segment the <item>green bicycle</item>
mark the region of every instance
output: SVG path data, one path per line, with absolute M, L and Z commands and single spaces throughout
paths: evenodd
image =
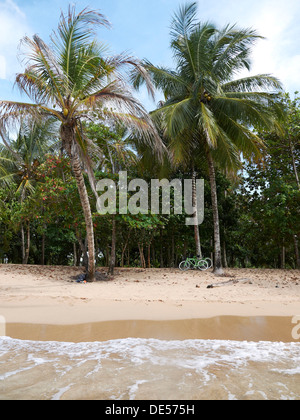
M 213 267 L 213 263 L 211 258 L 205 258 L 203 259 L 207 262 L 208 266 L 208 270 L 209 269 Z
M 191 269 L 198 269 L 202 271 L 204 271 L 208 269 L 209 267 L 209 263 L 204 259 L 200 259 L 196 257 L 192 258 L 188 258 L 180 263 L 179 268 L 182 271 L 187 271 Z

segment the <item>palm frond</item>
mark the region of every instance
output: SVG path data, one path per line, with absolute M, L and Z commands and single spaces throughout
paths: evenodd
M 53 34 L 52 39 L 56 49 L 56 53 L 58 57 L 58 61 L 63 71 L 67 81 L 66 89 L 71 91 L 76 79 L 78 69 L 77 60 L 83 49 L 92 41 L 92 37 L 95 33 L 96 28 L 100 26 L 111 27 L 108 21 L 102 14 L 97 11 L 86 8 L 81 12 L 77 14 L 75 7 L 70 7 L 66 17 L 62 12 L 57 32 Z
M 21 92 L 25 92 L 30 99 L 37 103 L 54 103 L 63 106 L 62 87 L 66 83 L 66 78 L 54 54 L 44 41 L 35 34 L 31 40 L 29 37 L 24 37 L 20 44 L 29 48 L 29 52 L 25 52 L 27 59 L 27 66 L 24 74 L 19 74 L 16 79 L 16 83 Z
M 76 59 L 76 68 L 74 73 L 76 74 L 70 96 L 74 98 L 74 102 L 88 96 L 101 88 L 106 81 L 114 72 L 114 68 L 108 59 L 104 58 L 103 55 L 105 47 L 100 45 L 96 42 L 93 42 L 82 48 Z
M 233 75 L 244 69 L 250 70 L 250 56 L 253 45 L 257 40 L 262 38 L 254 29 L 238 29 L 235 25 L 226 27 L 221 31 L 219 31 L 214 47 L 213 54 L 215 63 L 212 71 L 221 80 L 226 81 L 233 77 Z
M 220 169 L 224 169 L 235 172 L 240 169 L 241 169 L 242 165 L 240 157 L 240 152 L 238 147 L 226 133 L 220 128 L 220 135 L 218 138 L 218 142 L 217 146 L 212 150 L 212 154 L 215 162 L 219 167 Z
M 272 75 L 266 74 L 258 74 L 260 75 L 251 76 L 231 81 L 222 85 L 223 92 L 247 92 L 245 93 L 254 92 L 263 92 L 268 93 L 266 92 L 274 91 L 277 93 L 282 90 L 282 85 L 280 81 Z
M 197 3 L 193 2 L 194 3 L 187 4 L 180 7 L 178 13 L 176 13 L 172 21 L 171 26 L 171 37 L 172 41 L 171 45 L 174 51 L 175 58 L 176 58 L 181 66 L 186 62 L 188 64 L 185 70 L 187 73 L 190 69 L 192 71 L 192 75 L 195 77 L 197 73 L 193 44 L 190 39 L 190 35 L 195 27 L 196 25 Z
M 122 80 L 123 77 L 121 72 L 125 69 L 130 68 L 128 72 L 129 79 L 131 83 L 138 85 L 135 80 L 142 80 L 146 87 L 149 95 L 154 101 L 155 97 L 155 93 L 154 86 L 152 81 L 151 76 L 147 68 L 142 61 L 132 56 L 128 56 L 127 54 L 123 53 L 116 56 L 110 58 L 109 62 L 113 65 L 115 74 L 117 75 L 118 79 Z
M 178 38 L 183 37 L 187 38 L 194 28 L 196 24 L 197 6 L 197 2 L 191 2 L 193 3 L 188 3 L 184 5 L 180 6 L 178 12 L 174 14 L 171 25 L 171 32 L 170 32 L 172 40 L 178 40 Z
M 218 138 L 220 134 L 218 123 L 215 118 L 212 111 L 203 103 L 201 103 L 200 108 L 200 114 L 198 115 L 199 123 L 198 125 L 200 132 L 203 132 L 206 139 L 208 145 L 213 149 L 217 147 Z
M 135 113 L 122 112 L 114 110 L 107 108 L 103 108 L 100 112 L 104 119 L 108 119 L 109 121 L 113 121 L 120 124 L 124 124 L 128 128 L 130 132 L 132 137 L 133 137 L 142 144 L 146 145 L 155 151 L 156 156 L 160 159 L 165 151 L 165 147 L 153 121 L 149 114 L 145 113 L 139 116 Z
M 254 156 L 256 158 L 261 158 L 265 147 L 264 141 L 256 134 L 251 129 L 240 123 L 235 119 L 230 118 L 226 115 L 223 115 L 222 133 L 226 133 L 228 138 L 232 141 L 239 150 L 241 150 L 246 157 L 250 158 Z
M 177 168 L 181 165 L 189 167 L 195 156 L 191 156 L 196 150 L 194 146 L 193 139 L 190 134 L 187 130 L 179 136 L 170 138 L 168 148 L 171 162 L 173 167 Z
M 150 79 L 151 84 L 157 89 L 162 91 L 166 99 L 170 97 L 176 91 L 178 94 L 188 90 L 189 86 L 186 81 L 184 77 L 182 77 L 176 72 L 172 70 L 165 67 L 157 66 L 159 67 L 154 66 L 150 61 L 144 60 L 142 64 L 143 68 L 147 74 Z M 146 83 L 145 78 L 143 73 L 137 72 L 132 72 L 131 77 L 131 81 L 135 89 L 139 89 L 142 85 Z
M 191 35 L 191 40 L 195 45 L 196 65 L 198 77 L 199 79 L 206 74 L 210 72 L 210 66 L 212 65 L 210 56 L 211 50 L 213 43 L 213 39 L 217 31 L 216 27 L 212 24 L 207 22 L 199 25 Z
M 0 101 L 0 127 L 2 127 L 2 130 L 6 130 L 10 127 L 15 128 L 19 123 L 21 118 L 26 116 L 30 116 L 36 120 L 40 120 L 42 116 L 42 111 L 38 104 L 26 103 L 10 101 Z
M 249 127 L 256 127 L 260 129 L 266 129 L 271 128 L 274 124 L 274 115 L 273 110 L 269 108 L 263 100 L 259 101 L 255 100 L 257 98 L 246 98 L 222 96 L 223 97 L 215 97 L 213 107 L 216 114 L 220 113 L 219 114 L 221 120 L 221 114 L 225 114 L 235 120 L 240 121 L 247 125 Z

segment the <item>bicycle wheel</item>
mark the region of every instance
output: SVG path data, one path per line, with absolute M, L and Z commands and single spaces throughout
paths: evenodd
M 190 269 L 194 270 L 197 269 L 197 263 L 198 265 L 197 259 L 191 258 L 190 260 L 189 258 Z
M 197 268 L 202 271 L 204 271 L 208 269 L 208 265 L 207 261 L 203 260 L 199 260 L 198 265 L 197 263 Z
M 190 263 L 188 261 L 184 261 L 180 263 L 179 268 L 182 271 L 186 271 L 190 270 Z
M 208 269 L 212 268 L 213 264 L 211 259 L 209 258 L 205 258 L 205 262 L 206 261 L 208 265 Z

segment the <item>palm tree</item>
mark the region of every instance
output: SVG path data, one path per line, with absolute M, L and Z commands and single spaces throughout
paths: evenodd
M 95 40 L 95 29 L 101 26 L 109 27 L 109 23 L 103 15 L 96 11 L 87 8 L 77 14 L 74 8 L 69 7 L 67 16 L 61 15 L 57 32 L 53 32 L 51 48 L 36 34 L 32 39 L 25 37 L 22 44 L 27 48 L 25 52 L 26 66 L 24 73 L 17 75 L 16 82 L 21 91 L 31 99 L 32 103 L 25 103 L 6 101 L 0 101 L 0 117 L 2 125 L 6 125 L 17 118 L 20 114 L 30 114 L 37 119 L 49 116 L 54 117 L 60 124 L 60 134 L 63 147 L 70 159 L 73 172 L 77 184 L 85 220 L 88 243 L 89 260 L 87 274 L 87 281 L 95 281 L 95 258 L 94 235 L 91 207 L 83 173 L 82 164 L 87 172 L 93 190 L 96 195 L 94 183 L 90 151 L 92 144 L 84 134 L 82 127 L 82 121 L 90 119 L 92 110 L 102 114 L 103 118 L 113 118 L 126 124 L 147 136 L 148 141 L 154 144 L 159 142 L 153 123 L 140 103 L 133 97 L 129 88 L 124 79 L 123 67 L 132 66 L 146 77 L 145 73 L 138 60 L 123 54 L 111 57 L 104 57 L 105 48 Z M 152 86 L 148 85 L 150 91 Z
M 16 140 L 12 140 L 1 130 L 0 135 L 4 144 L 0 146 L 0 185 L 5 184 L 10 188 L 16 186 L 15 194 L 20 200 L 22 205 L 27 197 L 31 195 L 35 190 L 37 176 L 36 172 L 41 163 L 45 153 L 55 146 L 55 137 L 57 137 L 57 127 L 53 124 L 53 120 L 49 119 L 42 124 L 36 124 L 33 120 L 22 121 L 18 133 Z M 30 248 L 30 223 L 28 222 L 26 226 L 26 236 L 23 221 L 21 224 L 22 251 L 22 263 L 27 265 L 28 261 Z
M 127 170 L 138 165 L 138 158 L 134 149 L 134 145 L 130 136 L 130 130 L 124 125 L 119 123 L 115 124 L 111 120 L 110 124 L 110 128 L 97 124 L 88 124 L 87 128 L 90 137 L 92 137 L 101 154 L 97 156 L 98 161 L 96 169 L 98 169 L 104 172 L 116 175 L 121 171 Z M 116 262 L 116 223 L 117 223 L 115 215 L 112 215 L 112 238 L 111 253 L 108 271 L 108 275 L 113 276 Z M 139 144 L 141 139 L 136 139 Z M 100 129 L 103 128 L 104 132 Z
M 176 69 L 155 66 L 145 59 L 144 64 L 152 78 L 154 85 L 163 91 L 166 100 L 161 107 L 152 113 L 152 118 L 164 119 L 164 136 L 169 139 L 169 148 L 176 161 L 180 161 L 189 156 L 196 150 L 205 157 L 210 180 L 214 227 L 215 267 L 214 274 L 222 274 L 221 248 L 216 180 L 216 166 L 230 171 L 241 167 L 240 156 L 241 151 L 245 156 L 259 157 L 264 146 L 263 141 L 253 132 L 252 127 L 268 129 L 276 124 L 275 114 L 280 115 L 280 109 L 277 103 L 277 93 L 281 88 L 280 81 L 268 74 L 236 78 L 241 70 L 250 70 L 250 56 L 254 43 L 261 38 L 253 29 L 239 29 L 232 25 L 220 30 L 212 24 L 198 22 L 196 18 L 197 10 L 197 2 L 182 6 L 173 19 L 171 27 L 171 47 L 174 53 Z M 135 84 L 137 88 L 144 82 L 142 75 L 136 75 Z

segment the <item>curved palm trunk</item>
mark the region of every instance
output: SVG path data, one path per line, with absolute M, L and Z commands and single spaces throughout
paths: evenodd
M 192 204 L 194 212 L 193 217 L 197 219 L 198 219 L 197 195 L 196 188 L 196 179 L 197 175 L 193 166 L 192 185 Z M 194 228 L 194 232 L 196 249 L 196 253 L 197 257 L 202 258 L 202 253 L 200 236 L 199 225 L 195 225 Z
M 27 240 L 25 244 L 25 235 L 24 226 L 22 222 L 21 224 L 21 229 L 22 249 L 22 263 L 23 265 L 27 265 L 28 263 L 30 248 L 30 223 L 28 220 L 27 233 Z M 22 205 L 25 199 L 25 191 L 23 188 L 21 196 L 21 203 Z
M 293 235 L 295 249 L 296 261 L 296 265 L 297 269 L 300 269 L 300 258 L 298 242 L 298 237 L 297 235 Z
M 76 180 L 81 202 L 82 207 L 85 219 L 88 244 L 88 251 L 89 259 L 88 257 L 87 278 L 87 282 L 93 282 L 95 279 L 95 255 L 94 234 L 94 230 L 91 209 L 88 195 L 83 176 L 79 159 L 77 155 L 71 157 L 72 170 Z
M 214 164 L 211 154 L 209 150 L 207 150 L 207 158 L 209 170 L 209 174 L 211 190 L 212 208 L 213 213 L 214 231 L 214 247 L 215 255 L 214 274 L 218 275 L 222 275 L 223 273 L 222 261 L 221 250 L 220 231 L 219 218 L 218 204 L 217 193 L 216 178 Z
M 112 242 L 111 255 L 109 268 L 108 273 L 108 275 L 114 276 L 114 271 L 116 263 L 116 222 L 115 215 L 113 215 L 112 218 Z
M 27 238 L 25 241 L 25 235 L 24 226 L 22 223 L 21 228 L 22 247 L 22 264 L 27 266 L 29 257 L 30 249 L 30 224 L 28 221 L 27 232 Z
M 294 147 L 292 143 L 290 136 L 289 139 L 289 145 L 292 161 L 293 168 L 296 181 L 299 192 L 300 190 L 300 185 L 299 176 L 298 174 L 296 162 L 294 152 Z
M 61 135 L 63 143 L 66 148 L 69 155 L 71 159 L 71 164 L 73 173 L 76 180 L 77 186 L 84 215 L 86 227 L 86 231 L 88 244 L 88 254 L 87 281 L 91 282 L 95 281 L 95 254 L 94 233 L 94 229 L 91 210 L 89 199 L 81 167 L 79 156 L 71 150 L 71 145 L 74 144 L 74 134 L 73 127 L 63 126 L 61 128 Z

